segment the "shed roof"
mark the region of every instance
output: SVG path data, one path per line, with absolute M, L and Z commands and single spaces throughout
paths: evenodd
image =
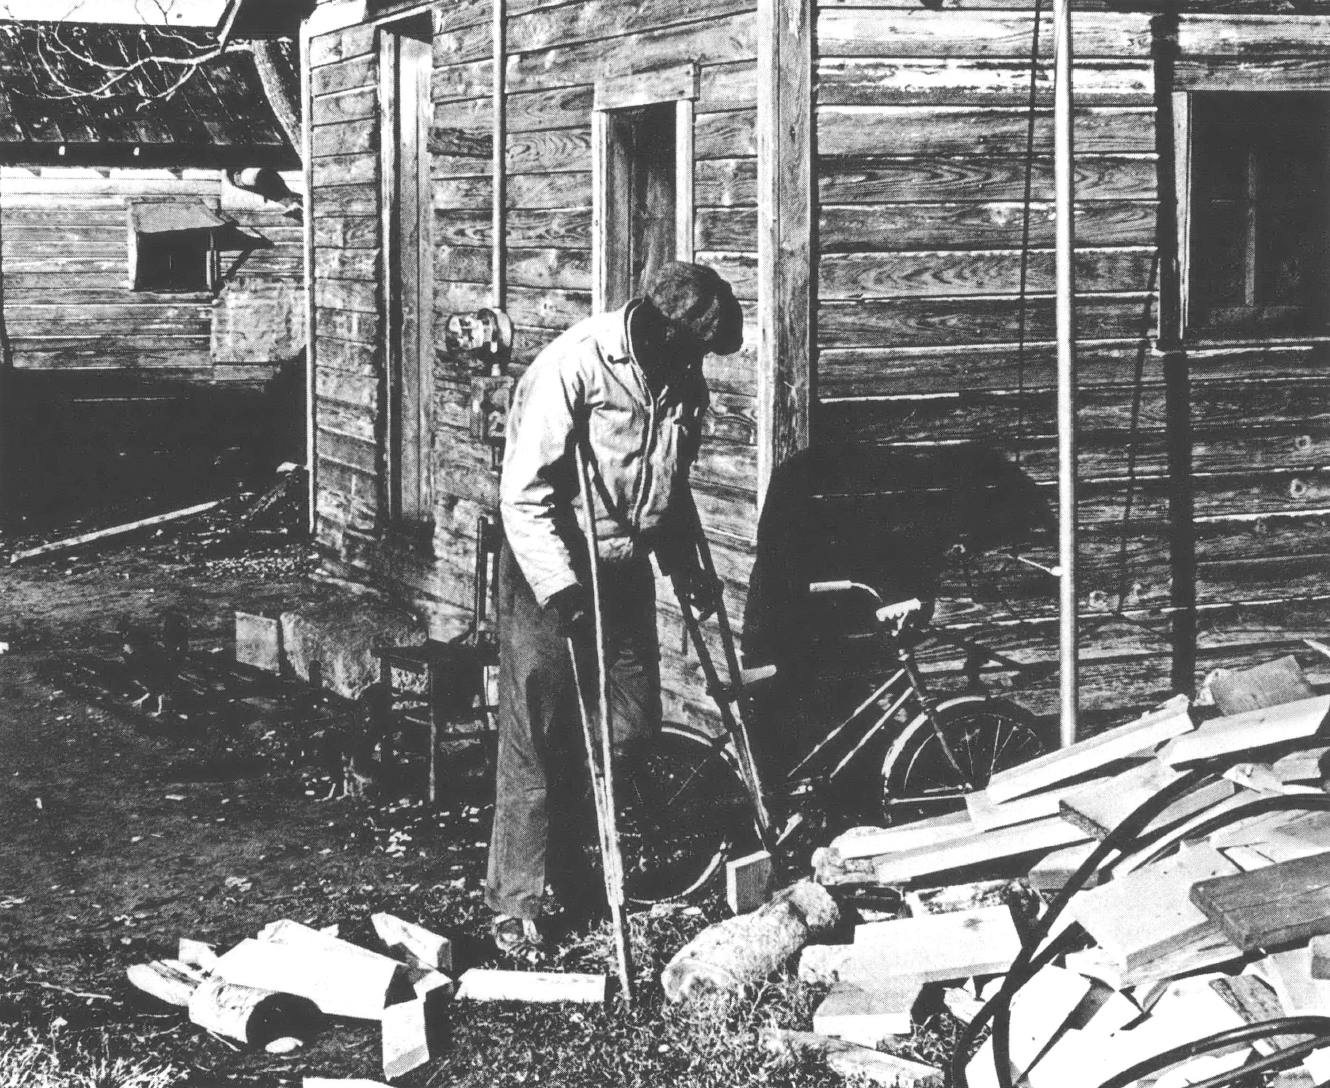
M 0 162 L 19 164 L 56 162 L 83 165 L 268 165 L 293 168 L 299 162 L 266 97 L 251 54 L 243 51 L 229 52 L 206 61 L 172 93 L 170 89 L 191 60 L 216 50 L 216 37 L 204 30 L 94 24 L 0 22 Z M 154 56 L 169 61 L 141 66 L 102 92 L 98 89 L 111 76 Z M 299 79 L 292 48 L 285 55 L 290 80 Z

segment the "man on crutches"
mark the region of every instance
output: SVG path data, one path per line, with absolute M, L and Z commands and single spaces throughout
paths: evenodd
M 495 914 L 491 932 L 501 953 L 532 961 L 540 959 L 548 852 L 575 848 L 571 802 L 580 798 L 583 721 L 599 721 L 597 702 L 606 702 L 614 755 L 609 771 L 645 752 L 661 723 L 661 710 L 652 553 L 701 614 L 713 611 L 720 585 L 699 566 L 687 474 L 697 452 L 707 395 L 701 364 L 708 351 L 728 355 L 742 344 L 742 313 L 728 284 L 709 267 L 673 261 L 648 277 L 641 299 L 578 323 L 544 349 L 517 383 L 509 418 L 500 496 L 505 538 L 499 573 L 500 704 L 495 810 L 485 899 Z M 595 584 L 584 518 L 584 480 L 596 550 Z M 599 699 L 598 658 L 605 663 L 605 698 Z

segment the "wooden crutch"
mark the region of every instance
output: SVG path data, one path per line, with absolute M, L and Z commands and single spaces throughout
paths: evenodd
M 568 637 L 569 653 L 584 737 L 595 805 L 605 887 L 614 932 L 621 990 L 625 1003 L 631 1006 L 633 997 L 631 952 L 624 913 L 625 889 L 613 784 L 612 725 L 609 709 L 609 683 L 598 549 L 588 457 L 579 441 L 576 450 L 585 526 L 585 537 L 589 552 L 598 674 L 599 744 L 596 737 L 596 727 L 586 700 L 574 640 Z

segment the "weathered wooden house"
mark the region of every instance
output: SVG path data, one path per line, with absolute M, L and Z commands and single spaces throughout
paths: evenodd
M 713 402 L 695 490 L 735 617 L 743 617 L 763 498 L 798 449 L 826 451 L 801 462 L 813 496 L 812 533 L 862 543 L 945 490 L 949 454 L 978 441 L 1010 472 L 1048 494 L 1054 482 L 1051 23 L 1041 0 L 559 0 L 459 0 L 424 4 L 330 0 L 305 25 L 316 413 L 317 538 L 335 563 L 425 610 L 438 637 L 456 632 L 469 603 L 475 519 L 495 506 L 496 475 L 469 422 L 470 374 L 442 349 L 449 313 L 499 305 L 515 320 L 519 367 L 570 322 L 629 297 L 646 248 L 711 263 L 734 283 L 749 318 L 742 354 L 706 360 Z M 1326 347 L 1330 267 L 1330 18 L 1323 4 L 1077 3 L 1074 17 L 1083 703 L 1090 713 L 1142 706 L 1218 667 L 1268 658 L 1325 629 L 1329 508 Z M 944 563 L 940 614 L 969 624 L 986 644 L 1026 663 L 1056 659 L 1056 585 L 1024 550 L 988 560 L 976 584 Z M 705 715 L 696 668 L 680 648 L 667 588 L 660 599 L 668 714 Z M 1055 707 L 1048 677 L 1016 693 L 1041 712 Z M 973 477 L 970 454 L 953 458 L 951 476 Z M 938 676 L 959 678 L 956 659 L 937 659 Z
M 263 391 L 282 363 L 300 355 L 304 344 L 303 251 L 297 192 L 301 179 L 298 154 L 266 96 L 252 54 L 227 54 L 194 66 L 187 58 L 206 56 L 210 40 L 185 31 L 123 26 L 0 23 L 0 334 L 3 338 L 3 431 L 6 452 L 7 513 L 51 514 L 67 499 L 118 490 L 195 496 L 218 456 L 271 438 L 271 423 L 261 423 Z M 274 58 L 298 102 L 298 67 L 292 48 Z M 155 64 L 156 55 L 183 61 L 174 67 Z

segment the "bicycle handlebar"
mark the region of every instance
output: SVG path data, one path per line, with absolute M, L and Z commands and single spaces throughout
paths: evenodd
M 898 629 L 903 626 L 908 619 L 924 607 L 921 601 L 918 597 L 887 604 L 876 589 L 867 584 L 851 580 L 823 580 L 809 583 L 809 594 L 818 595 L 843 592 L 861 592 L 870 595 L 879 607 L 875 611 L 876 620 L 881 624 L 894 623 Z

